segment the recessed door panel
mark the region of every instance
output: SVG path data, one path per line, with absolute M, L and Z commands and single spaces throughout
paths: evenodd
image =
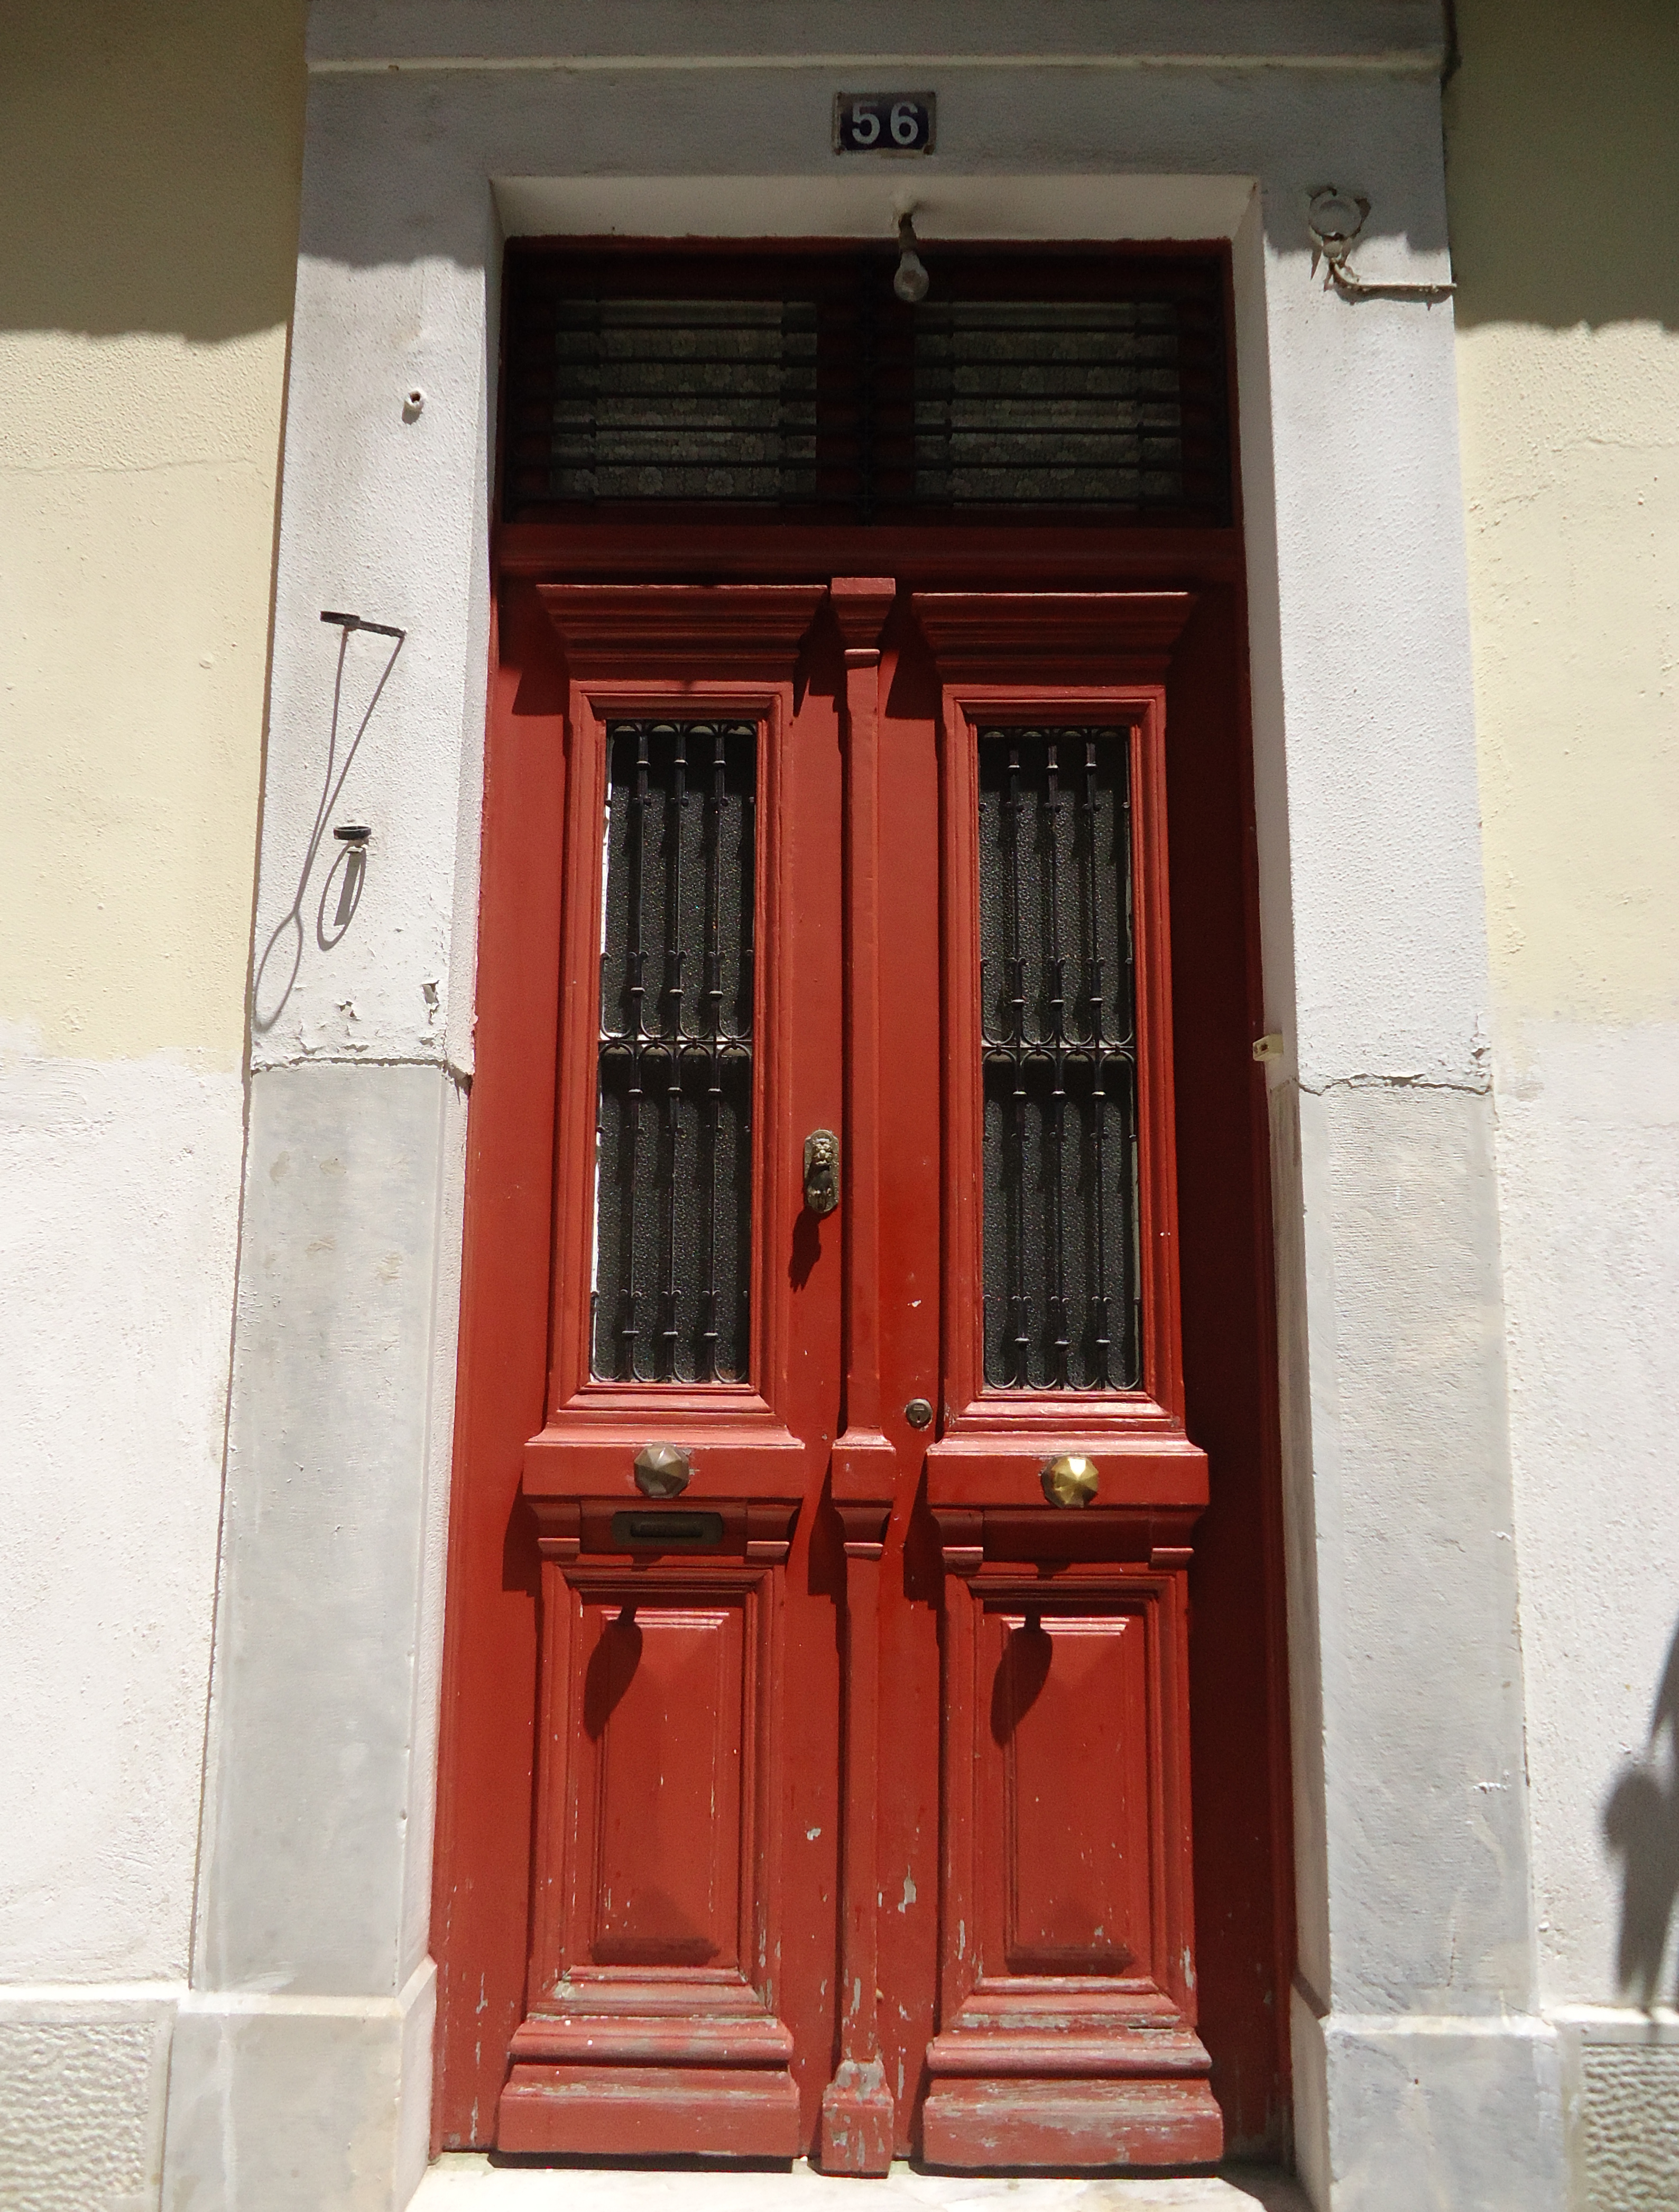
M 582 1728 L 576 1744 L 578 1854 L 587 1863 L 588 1959 L 596 1966 L 737 1966 L 740 1913 L 742 1617 L 740 1608 L 610 1604 L 585 1607 Z
M 1136 1617 L 1123 1613 L 1107 1616 L 996 1614 L 987 1624 L 993 1654 L 991 1733 L 1002 1762 L 1002 1962 L 1010 1973 L 1120 1975 L 1141 1959 L 1145 1973 L 1150 1968 L 1147 1700 L 1142 1629 Z

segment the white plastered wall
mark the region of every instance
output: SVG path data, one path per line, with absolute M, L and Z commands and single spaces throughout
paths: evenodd
M 318 9 L 287 449 L 257 952 L 287 929 L 322 789 L 338 640 L 319 613 L 344 609 L 406 632 L 335 810 L 374 830 L 362 905 L 338 943 L 313 934 L 326 860 L 298 909 L 299 963 L 259 1016 L 194 1999 L 176 2041 L 165 2198 L 170 2207 L 398 2204 L 422 2163 L 429 2069 L 424 1899 L 453 1323 L 484 662 L 490 356 L 502 226 L 675 233 L 885 233 L 897 193 L 913 188 L 924 235 L 1234 236 L 1268 1023 L 1288 1041 L 1272 1087 L 1284 1336 L 1301 1966 L 1293 2008 L 1302 2169 L 1324 2212 L 1410 2212 L 1420 2203 L 1540 2212 L 1560 2201 L 1555 2039 L 1536 2015 L 1487 1022 L 1487 992 L 1450 311 L 1394 301 L 1351 307 L 1311 283 L 1303 218 L 1308 191 L 1330 181 L 1371 197 L 1367 276 L 1437 276 L 1444 261 L 1436 10 L 1423 3 L 1066 5 L 1054 15 L 976 4 L 501 6 L 345 0 Z M 839 171 L 827 142 L 835 71 L 939 56 L 940 150 L 911 173 Z M 357 728 L 389 641 L 353 636 L 342 729 Z

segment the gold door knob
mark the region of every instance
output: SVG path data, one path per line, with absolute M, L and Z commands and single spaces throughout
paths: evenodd
M 1063 1455 L 1047 1462 L 1042 1471 L 1041 1480 L 1046 1500 L 1057 1506 L 1083 1507 L 1096 1498 L 1099 1480 L 1094 1461 L 1084 1455 Z

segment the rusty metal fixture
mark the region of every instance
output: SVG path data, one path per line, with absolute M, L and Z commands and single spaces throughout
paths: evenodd
M 1096 1498 L 1098 1480 L 1096 1465 L 1091 1458 L 1077 1455 L 1061 1455 L 1047 1462 L 1042 1471 L 1041 1480 L 1044 1495 L 1050 1504 L 1060 1506 L 1086 1506 Z
M 1456 283 L 1390 283 L 1366 280 L 1353 269 L 1347 258 L 1354 244 L 1361 237 L 1372 205 L 1367 198 L 1329 185 L 1313 193 L 1306 219 L 1306 230 L 1313 243 L 1311 272 L 1315 274 L 1321 259 L 1325 268 L 1323 287 L 1350 301 L 1375 297 L 1436 303 L 1454 295 Z
M 904 212 L 899 216 L 898 231 L 900 258 L 893 279 L 893 289 L 897 297 L 908 305 L 918 305 L 927 295 L 930 287 L 930 276 L 916 250 L 918 244 L 911 213 Z
M 636 1454 L 633 1463 L 636 1484 L 643 1494 L 652 1498 L 665 1499 L 678 1497 L 686 1489 L 692 1474 L 689 1453 L 676 1445 L 663 1443 L 644 1445 Z

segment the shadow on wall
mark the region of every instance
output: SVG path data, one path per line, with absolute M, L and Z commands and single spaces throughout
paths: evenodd
M 1679 227 L 1679 161 L 1674 158 L 1674 113 L 1679 103 L 1679 7 L 1661 0 L 1455 0 L 1457 66 L 1445 91 L 1445 114 L 1448 202 L 1458 327 L 1506 321 L 1560 328 L 1643 320 L 1679 329 L 1679 256 L 1671 248 Z
M 258 962 L 252 984 L 252 1024 L 258 1035 L 271 1031 L 289 1000 L 298 976 L 305 951 L 303 911 L 312 875 L 332 816 L 405 639 L 405 630 L 347 614 L 323 611 L 320 620 L 338 626 L 339 638 L 322 790 L 291 905 L 274 928 Z M 340 827 L 334 834 L 344 842 L 322 886 L 313 933 L 319 951 L 330 954 L 344 938 L 358 907 L 366 869 L 365 827 L 356 832 Z M 365 709 L 341 758 L 338 752 L 346 665 L 351 635 L 360 632 L 393 641 Z
M 82 0 L 73 10 L 0 0 L 0 50 L 4 58 L 5 128 L 0 134 L 0 188 L 9 216 L 0 236 L 0 329 L 176 333 L 196 343 L 216 342 L 283 325 L 289 314 L 295 272 L 304 118 L 306 0 L 178 0 L 148 9 L 131 0 Z
M 1646 2008 L 1659 2002 L 1662 1972 L 1679 1885 L 1679 1628 L 1676 1628 L 1652 1712 L 1648 1744 L 1641 1758 L 1626 1765 L 1604 1805 L 1603 1832 L 1609 1852 L 1621 1862 L 1622 1903 L 1617 1961 L 1617 1980 L 1622 1994 Z

